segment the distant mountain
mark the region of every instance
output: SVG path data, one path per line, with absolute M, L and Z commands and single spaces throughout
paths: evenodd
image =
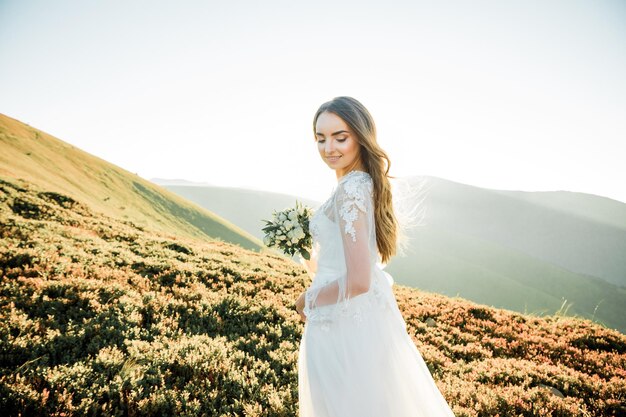
M 198 182 L 190 181 L 182 179 L 171 179 L 153 178 L 148 179 L 157 185 L 166 186 L 180 185 L 187 186 L 212 186 L 212 184 L 205 182 Z
M 261 229 L 265 224 L 261 219 L 270 219 L 274 210 L 278 211 L 290 206 L 294 206 L 297 200 L 310 207 L 316 208 L 320 205 L 317 201 L 286 194 L 240 188 L 211 186 L 185 185 L 175 185 L 159 180 L 163 187 L 215 213 L 240 227 L 259 239 L 263 239 L 263 233 Z
M 386 269 L 398 283 L 451 296 L 459 296 L 496 307 L 537 314 L 552 314 L 559 311 L 595 320 L 626 333 L 626 242 L 626 237 L 620 217 L 624 204 L 581 193 L 572 193 L 571 198 L 561 203 L 552 194 L 543 192 L 529 197 L 533 193 L 515 192 L 495 191 L 454 182 L 431 176 L 406 178 L 414 188 L 421 182 L 425 189 L 422 206 L 425 214 L 421 225 L 410 231 L 411 242 L 406 254 L 392 259 Z M 272 211 L 293 204 L 298 197 L 251 190 L 206 186 L 172 186 L 166 188 L 213 211 L 258 237 L 262 237 L 260 219 L 269 218 Z M 321 203 L 305 200 L 314 209 Z
M 257 250 L 263 249 L 262 242 L 245 231 L 205 209 L 190 202 L 169 191 L 119 167 L 85 152 L 52 136 L 0 113 L 0 177 L 22 179 L 52 191 L 63 193 L 87 204 L 93 209 L 108 215 L 125 219 L 142 226 L 176 235 L 217 239 L 238 244 L 245 248 Z
M 583 193 L 567 191 L 531 192 L 500 190 L 492 190 L 492 191 L 541 206 L 551 208 L 561 212 L 564 212 L 624 230 L 626 230 L 626 203 L 606 197 Z
M 626 286 L 626 204 L 602 197 L 582 193 L 546 192 L 535 193 L 507 191 L 496 191 L 458 183 L 434 177 L 426 177 L 429 186 L 428 196 L 425 200 L 426 222 L 430 227 L 490 242 L 525 253 L 533 257 L 562 267 L 576 273 L 598 277 L 619 286 Z M 419 181 L 422 177 L 416 177 L 412 181 Z M 416 230 L 414 234 L 419 235 L 420 231 Z

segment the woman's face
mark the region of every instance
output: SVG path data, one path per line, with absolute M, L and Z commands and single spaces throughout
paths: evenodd
M 354 134 L 340 117 L 333 113 L 325 111 L 320 114 L 316 122 L 316 141 L 321 158 L 330 168 L 336 170 L 338 178 L 342 176 L 350 170 L 355 167 L 361 168 L 360 157 L 360 146 Z

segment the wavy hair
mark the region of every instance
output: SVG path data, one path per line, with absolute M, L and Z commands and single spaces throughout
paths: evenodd
M 320 106 L 313 117 L 313 130 L 314 136 L 318 117 L 322 112 L 329 112 L 335 114 L 345 122 L 356 135 L 356 139 L 359 144 L 359 154 L 364 167 L 373 179 L 374 217 L 377 246 L 383 263 L 386 264 L 390 258 L 396 254 L 399 234 L 399 223 L 394 211 L 393 206 L 390 178 L 396 178 L 388 175 L 391 163 L 389 158 L 377 142 L 376 128 L 373 118 L 367 109 L 357 100 L 348 96 L 338 96 Z

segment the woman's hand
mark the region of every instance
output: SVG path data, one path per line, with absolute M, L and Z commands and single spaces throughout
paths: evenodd
M 301 321 L 305 322 L 306 320 L 306 316 L 302 311 L 305 305 L 305 292 L 302 292 L 298 298 L 295 303 L 296 310 L 299 314 L 301 318 Z

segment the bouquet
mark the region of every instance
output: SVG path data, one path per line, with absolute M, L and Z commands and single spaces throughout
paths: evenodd
M 261 229 L 265 232 L 263 241 L 266 246 L 277 248 L 290 256 L 298 253 L 306 260 L 310 260 L 310 249 L 312 245 L 312 239 L 309 230 L 309 221 L 313 211 L 308 207 L 304 206 L 296 200 L 296 206 L 279 212 L 273 211 L 273 220 L 263 220 L 267 225 Z

